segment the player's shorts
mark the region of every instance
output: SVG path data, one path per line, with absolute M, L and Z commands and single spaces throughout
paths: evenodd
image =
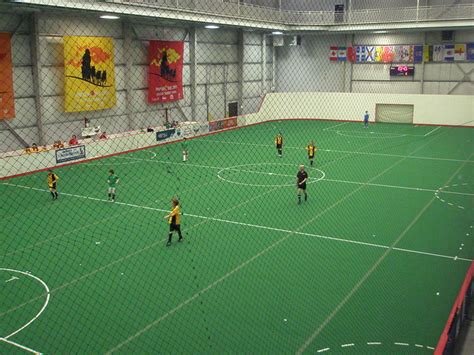
M 282 144 L 277 144 L 276 147 L 276 149 L 282 149 Z
M 53 185 L 49 185 L 49 189 L 52 190 L 56 190 L 57 188 L 57 184 L 55 183 L 51 184 Z
M 108 190 L 109 193 L 115 193 L 116 191 L 116 187 L 109 187 Z
M 306 183 L 302 184 L 297 184 L 297 188 L 299 189 L 306 190 Z
M 176 231 L 180 231 L 180 225 L 178 224 L 172 224 L 174 223 L 170 224 L 170 232 Z
M 308 155 L 309 160 L 310 159 L 314 159 L 314 154 L 312 155 Z

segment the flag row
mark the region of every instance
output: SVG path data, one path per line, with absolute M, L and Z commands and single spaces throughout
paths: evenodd
M 443 62 L 466 61 L 474 61 L 474 43 L 469 43 L 465 44 L 451 44 L 429 45 L 397 45 L 375 46 L 355 46 L 351 47 L 331 46 L 329 52 L 329 57 L 330 61 L 345 61 L 361 63 L 369 63 L 373 62 L 386 63 L 396 62 L 401 63 Z

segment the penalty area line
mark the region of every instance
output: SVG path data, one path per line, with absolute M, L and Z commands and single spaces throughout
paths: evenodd
M 41 352 L 39 352 L 30 348 L 12 341 L 4 338 L 2 337 L 0 337 L 0 341 L 2 341 L 9 344 L 22 349 L 28 352 L 35 354 L 41 354 Z

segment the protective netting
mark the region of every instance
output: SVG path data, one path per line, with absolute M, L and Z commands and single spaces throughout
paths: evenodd
M 463 26 L 474 17 L 472 1 L 395 1 L 152 0 L 66 1 L 0 1 L 0 352 L 87 353 L 262 353 L 321 352 L 394 353 L 406 351 L 429 352 L 437 343 L 474 253 L 473 230 L 474 184 L 473 113 L 474 31 Z

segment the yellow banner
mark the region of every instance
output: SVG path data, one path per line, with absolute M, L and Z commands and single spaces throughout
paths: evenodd
M 65 112 L 71 112 L 90 111 L 110 108 L 116 105 L 114 62 L 114 46 L 112 38 L 104 37 L 82 37 L 64 36 L 64 43 L 65 88 Z
M 12 58 L 11 43 L 11 35 L 8 33 L 0 33 L 0 119 L 11 118 L 15 117 L 14 97 L 13 80 Z

